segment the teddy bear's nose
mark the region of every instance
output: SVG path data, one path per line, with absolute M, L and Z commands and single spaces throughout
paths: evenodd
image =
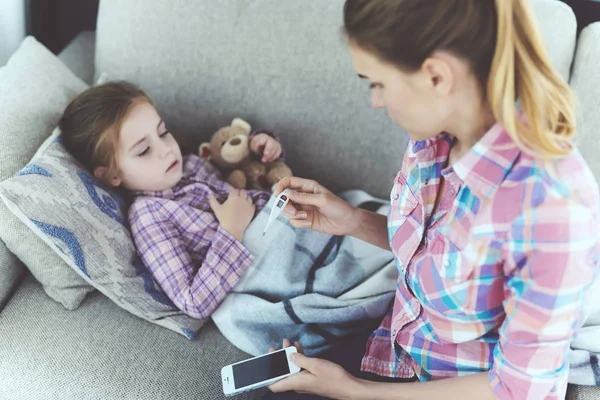
M 232 146 L 236 146 L 241 144 L 241 140 L 238 138 L 232 138 L 234 139 L 230 140 L 229 144 Z

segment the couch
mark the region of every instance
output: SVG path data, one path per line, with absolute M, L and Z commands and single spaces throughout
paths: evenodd
M 386 198 L 404 153 L 405 133 L 391 122 L 384 111 L 370 109 L 369 88 L 355 77 L 341 32 L 343 0 L 120 0 L 101 0 L 96 31 L 82 33 L 58 56 L 77 76 L 90 85 L 101 73 L 139 83 L 153 98 L 171 129 L 185 135 L 193 146 L 207 139 L 215 130 L 237 116 L 279 133 L 288 154 L 288 161 L 296 175 L 314 178 L 335 191 L 359 187 L 376 196 Z M 133 316 L 94 290 L 77 309 L 70 311 L 48 297 L 43 288 L 18 258 L 0 248 L 0 331 L 0 399 L 221 399 L 220 367 L 248 357 L 225 340 L 212 323 L 203 326 L 196 340 L 190 341 L 183 336 Z M 567 5 L 554 0 L 534 0 L 534 5 L 552 62 L 563 77 L 570 82 L 577 96 L 580 121 L 580 148 L 600 181 L 600 24 L 591 25 L 576 39 L 576 19 Z M 568 399 L 600 399 L 598 387 L 569 385 Z M 240 399 L 260 398 L 264 390 L 239 395 Z

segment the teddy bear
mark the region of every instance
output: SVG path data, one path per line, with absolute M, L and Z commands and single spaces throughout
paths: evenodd
M 273 185 L 283 178 L 292 175 L 292 171 L 280 158 L 274 161 L 265 163 L 261 162 L 263 148 L 257 154 L 251 151 L 251 141 L 257 134 L 264 133 L 274 136 L 267 131 L 258 131 L 251 136 L 252 129 L 250 124 L 241 118 L 235 118 L 229 126 L 222 127 L 214 134 L 209 142 L 200 144 L 199 155 L 203 158 L 209 160 L 226 173 L 226 181 L 234 187 L 242 189 L 271 190 Z

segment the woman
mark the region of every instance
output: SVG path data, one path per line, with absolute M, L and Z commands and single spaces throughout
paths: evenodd
M 316 182 L 295 178 L 282 180 L 276 190 L 295 189 L 289 196 L 295 205 L 286 209 L 292 225 L 338 235 L 351 235 L 393 251 L 400 274 L 392 312 L 368 341 L 361 370 L 395 378 L 419 377 L 420 383 L 378 383 L 356 378 L 334 363 L 299 355 L 294 361 L 306 371 L 270 386 L 274 392 L 297 391 L 344 399 L 519 399 L 564 398 L 567 385 L 569 342 L 575 333 L 586 288 L 595 277 L 600 247 L 598 229 L 599 188 L 584 160 L 574 148 L 574 111 L 572 91 L 551 67 L 526 0 L 347 0 L 344 9 L 344 24 L 355 69 L 371 85 L 373 108 L 386 108 L 391 118 L 409 132 L 410 139 L 401 170 L 394 181 L 388 218 L 351 207 Z

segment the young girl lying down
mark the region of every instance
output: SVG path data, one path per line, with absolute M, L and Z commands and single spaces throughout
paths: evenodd
M 384 313 L 393 292 L 395 278 L 382 272 L 392 258 L 389 252 L 379 252 L 366 269 L 347 239 L 304 230 L 297 230 L 282 219 L 265 239 L 261 234 L 268 217 L 270 194 L 266 192 L 236 189 L 224 181 L 220 171 L 208 161 L 196 155 L 182 155 L 179 145 L 161 118 L 148 95 L 134 85 L 126 82 L 111 82 L 88 89 L 74 99 L 66 109 L 60 121 L 62 142 L 68 152 L 101 181 L 108 185 L 125 190 L 132 199 L 128 214 L 132 236 L 141 259 L 159 285 L 178 308 L 193 318 L 206 319 L 230 296 L 216 324 L 233 343 L 249 353 L 261 353 L 285 337 L 302 338 L 307 351 L 318 350 L 331 343 L 334 338 L 373 327 L 363 324 L 366 319 L 377 322 Z M 264 149 L 262 161 L 269 162 L 281 157 L 282 145 L 272 136 L 262 131 L 251 134 L 249 143 L 252 150 Z M 248 228 L 256 223 L 260 225 L 254 230 Z

